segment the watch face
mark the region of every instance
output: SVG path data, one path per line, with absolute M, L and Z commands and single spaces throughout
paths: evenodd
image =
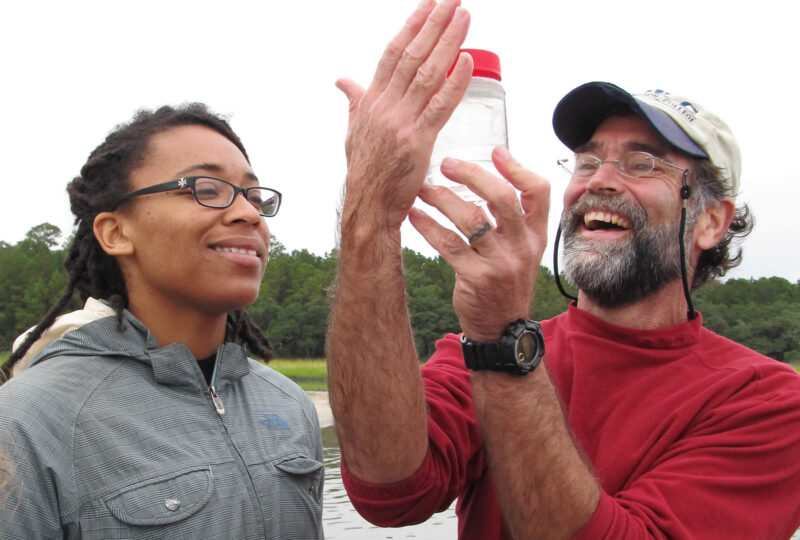
M 536 336 L 531 332 L 525 331 L 516 342 L 516 356 L 518 364 L 524 364 L 533 360 L 538 352 L 538 341 Z

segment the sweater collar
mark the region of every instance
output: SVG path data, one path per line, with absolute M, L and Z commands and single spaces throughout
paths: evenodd
M 636 347 L 654 349 L 675 349 L 689 346 L 695 344 L 699 339 L 702 326 L 702 314 L 698 314 L 697 318 L 678 324 L 656 329 L 644 330 L 614 325 L 583 310 L 579 309 L 573 300 L 569 305 L 567 314 L 572 328 L 620 343 Z

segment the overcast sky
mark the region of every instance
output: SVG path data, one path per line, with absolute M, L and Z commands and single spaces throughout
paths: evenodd
M 137 108 L 201 100 L 228 117 L 243 140 L 261 183 L 284 192 L 284 208 L 268 223 L 274 235 L 289 249 L 304 249 L 323 255 L 335 246 L 335 210 L 346 171 L 343 149 L 348 104 L 333 82 L 346 75 L 367 86 L 384 47 L 417 4 L 417 0 L 309 0 L 305 2 L 184 1 L 4 2 L 0 8 L 0 99 L 4 106 L 0 144 L 5 175 L 0 206 L 0 240 L 17 243 L 32 226 L 49 221 L 68 235 L 73 224 L 64 187 L 115 124 L 128 120 Z M 551 117 L 556 102 L 573 87 L 592 80 L 611 81 L 634 93 L 657 88 L 690 97 L 715 112 L 731 126 L 743 151 L 742 192 L 737 202 L 748 202 L 757 219 L 756 231 L 744 242 L 744 263 L 731 277 L 779 276 L 800 281 L 800 252 L 793 221 L 800 166 L 796 156 L 800 114 L 796 105 L 798 37 L 795 3 L 777 0 L 759 2 L 697 1 L 646 2 L 639 0 L 532 2 L 520 0 L 462 0 L 473 19 L 466 46 L 491 50 L 500 55 L 507 98 L 510 151 L 527 166 L 552 182 L 550 247 L 567 179 L 554 162 L 569 153 L 552 132 Z M 404 231 L 404 245 L 430 256 L 433 252 L 409 225 Z M 550 251 L 543 262 L 552 268 Z

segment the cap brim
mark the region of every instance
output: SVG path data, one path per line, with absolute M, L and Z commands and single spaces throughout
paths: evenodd
M 632 95 L 613 84 L 604 82 L 591 82 L 575 88 L 560 100 L 554 111 L 553 120 L 554 131 L 560 140 L 572 151 L 589 141 L 597 128 L 606 118 L 621 110 L 628 109 L 642 117 L 670 144 L 679 150 L 695 157 L 708 158 L 707 154 L 683 131 L 677 123 L 664 112 L 638 100 Z

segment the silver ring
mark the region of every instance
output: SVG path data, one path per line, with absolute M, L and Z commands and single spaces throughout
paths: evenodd
M 480 229 L 469 237 L 468 241 L 470 245 L 471 245 L 486 234 L 492 229 L 490 225 L 487 221 Z

